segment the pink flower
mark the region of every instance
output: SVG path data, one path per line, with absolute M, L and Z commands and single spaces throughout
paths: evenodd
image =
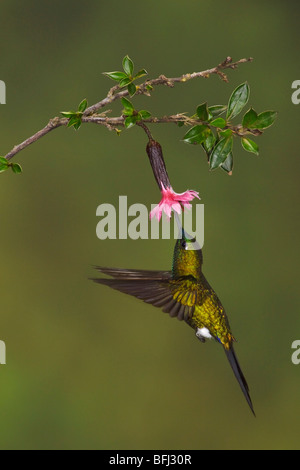
M 150 213 L 150 220 L 155 216 L 159 222 L 163 211 L 166 213 L 167 217 L 171 218 L 171 214 L 172 210 L 173 210 L 179 214 L 181 213 L 181 208 L 190 209 L 191 205 L 190 202 L 196 197 L 200 200 L 199 193 L 193 190 L 187 190 L 186 192 L 179 194 L 173 191 L 172 186 L 165 188 L 161 183 L 162 189 L 162 198 L 160 202 Z

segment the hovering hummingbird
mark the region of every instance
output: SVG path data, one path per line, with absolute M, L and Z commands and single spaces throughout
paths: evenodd
M 176 317 L 180 320 L 184 320 L 189 326 L 193 328 L 198 339 L 202 342 L 213 338 L 222 345 L 237 380 L 252 412 L 255 415 L 247 383 L 236 356 L 233 345 L 235 339 L 232 334 L 226 314 L 221 302 L 203 274 L 202 269 L 203 260 L 202 251 L 195 239 L 190 238 L 182 227 L 182 237 L 177 240 L 174 251 L 172 271 L 154 271 L 99 267 L 94 267 L 102 273 L 111 276 L 112 278 L 98 278 L 90 279 L 97 283 L 106 285 L 121 292 L 137 297 L 145 302 L 161 308 L 172 317 Z

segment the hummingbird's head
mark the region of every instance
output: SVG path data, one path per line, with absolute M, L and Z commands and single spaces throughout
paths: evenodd
M 177 240 L 174 251 L 173 264 L 173 276 L 177 277 L 182 276 L 193 275 L 196 279 L 201 273 L 202 264 L 203 262 L 202 251 L 199 244 L 196 239 L 192 237 L 182 228 L 181 237 Z

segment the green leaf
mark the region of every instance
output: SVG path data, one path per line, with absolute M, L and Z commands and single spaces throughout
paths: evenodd
M 123 113 L 123 115 L 131 116 L 133 114 L 134 110 L 133 104 L 127 99 L 126 98 L 122 98 L 121 101 L 124 108 Z
M 129 116 L 125 119 L 124 124 L 125 128 L 127 128 L 127 129 L 134 126 L 136 123 L 138 119 L 138 116 Z
M 260 113 L 257 117 L 257 119 L 255 123 L 255 127 L 259 129 L 265 129 L 271 126 L 274 122 L 276 118 L 278 113 L 274 111 L 267 111 Z
M 22 168 L 20 164 L 16 163 L 12 163 L 11 166 L 12 171 L 16 174 L 18 174 L 22 173 Z
M 136 86 L 132 83 L 131 82 L 128 86 L 128 91 L 131 97 L 132 96 L 136 93 Z
M 193 127 L 185 134 L 184 138 L 183 136 L 183 141 L 190 144 L 199 144 L 205 141 L 210 132 L 210 130 L 207 126 L 203 125 L 197 125 Z
M 233 141 L 233 137 L 223 137 L 215 146 L 211 153 L 210 157 L 209 166 L 210 164 L 210 169 L 213 170 L 217 168 L 223 164 L 227 158 L 228 154 L 232 151 Z
M 225 105 L 213 105 L 208 108 L 209 113 L 211 117 L 212 118 L 218 116 L 222 114 L 227 110 L 227 106 Z
M 132 82 L 132 79 L 126 76 L 126 77 L 119 82 L 119 86 L 122 88 L 128 85 Z
M 74 111 L 69 111 L 67 112 L 61 112 L 62 115 L 67 118 L 71 118 L 72 116 L 76 115 L 76 112 Z
M 232 174 L 233 166 L 233 156 L 232 152 L 230 152 L 227 157 L 223 164 L 222 163 L 221 168 L 227 172 L 230 176 Z
M 134 79 L 137 79 L 148 74 L 148 73 L 145 69 L 141 69 L 134 77 Z
M 73 126 L 75 130 L 78 130 L 82 123 L 81 119 L 79 118 L 78 117 L 76 124 L 75 122 Z
M 246 113 L 243 118 L 242 125 L 245 128 L 255 128 L 255 123 L 257 119 L 258 116 L 255 110 L 251 107 Z
M 209 158 L 210 153 L 214 146 L 216 142 L 216 138 L 213 132 L 210 130 L 205 140 L 203 141 L 202 145 Z
M 81 124 L 81 117 L 77 115 L 73 115 L 69 120 L 67 127 L 72 127 L 73 125 L 76 131 L 80 126 Z
M 241 141 L 243 148 L 247 151 L 253 153 L 257 155 L 259 155 L 259 150 L 258 146 L 255 142 L 250 139 L 246 138 L 242 138 Z
M 249 99 L 250 91 L 247 81 L 237 87 L 233 92 L 229 100 L 227 112 L 227 119 L 232 119 L 239 114 L 244 107 L 247 103 Z
M 126 55 L 123 60 L 123 67 L 124 71 L 128 76 L 132 76 L 133 75 L 134 65 L 132 61 L 129 57 L 130 56 Z
M 211 125 L 215 127 L 216 127 L 223 129 L 226 125 L 227 124 L 226 121 L 222 118 L 217 118 L 209 123 L 211 124 Z
M 111 72 L 104 72 L 103 74 L 107 76 L 113 80 L 118 81 L 119 81 L 127 77 L 127 74 L 123 72 L 115 71 Z
M 5 165 L 9 166 L 8 165 L 8 162 L 6 158 L 2 157 L 0 157 L 0 164 Z
M 227 129 L 219 132 L 221 138 L 222 137 L 228 137 L 232 136 L 233 132 L 231 129 Z
M 145 110 L 140 110 L 138 114 L 139 114 L 139 118 L 142 119 L 147 119 L 151 117 L 151 113 L 149 111 Z
M 208 109 L 207 107 L 207 103 L 200 104 L 197 108 L 196 112 L 199 119 L 203 121 L 207 121 L 209 117 Z
M 0 173 L 1 173 L 7 170 L 9 166 L 9 162 L 3 157 L 0 157 Z
M 8 166 L 3 166 L 5 165 L 0 164 L 0 173 L 1 173 L 7 170 L 8 168 Z
M 78 112 L 84 113 L 83 112 L 86 110 L 88 103 L 87 99 L 83 99 L 85 100 L 82 100 L 80 104 L 79 103 Z

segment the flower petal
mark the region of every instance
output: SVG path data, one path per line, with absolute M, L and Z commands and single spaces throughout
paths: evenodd
M 180 214 L 182 208 L 187 209 L 191 208 L 190 200 L 191 201 L 196 197 L 200 199 L 198 192 L 193 190 L 188 190 L 180 194 L 175 192 L 171 186 L 165 187 L 161 183 L 162 189 L 162 198 L 160 202 L 150 213 L 150 218 L 151 220 L 155 215 L 158 221 L 160 221 L 163 210 L 169 219 L 171 218 L 171 214 L 172 210 Z

